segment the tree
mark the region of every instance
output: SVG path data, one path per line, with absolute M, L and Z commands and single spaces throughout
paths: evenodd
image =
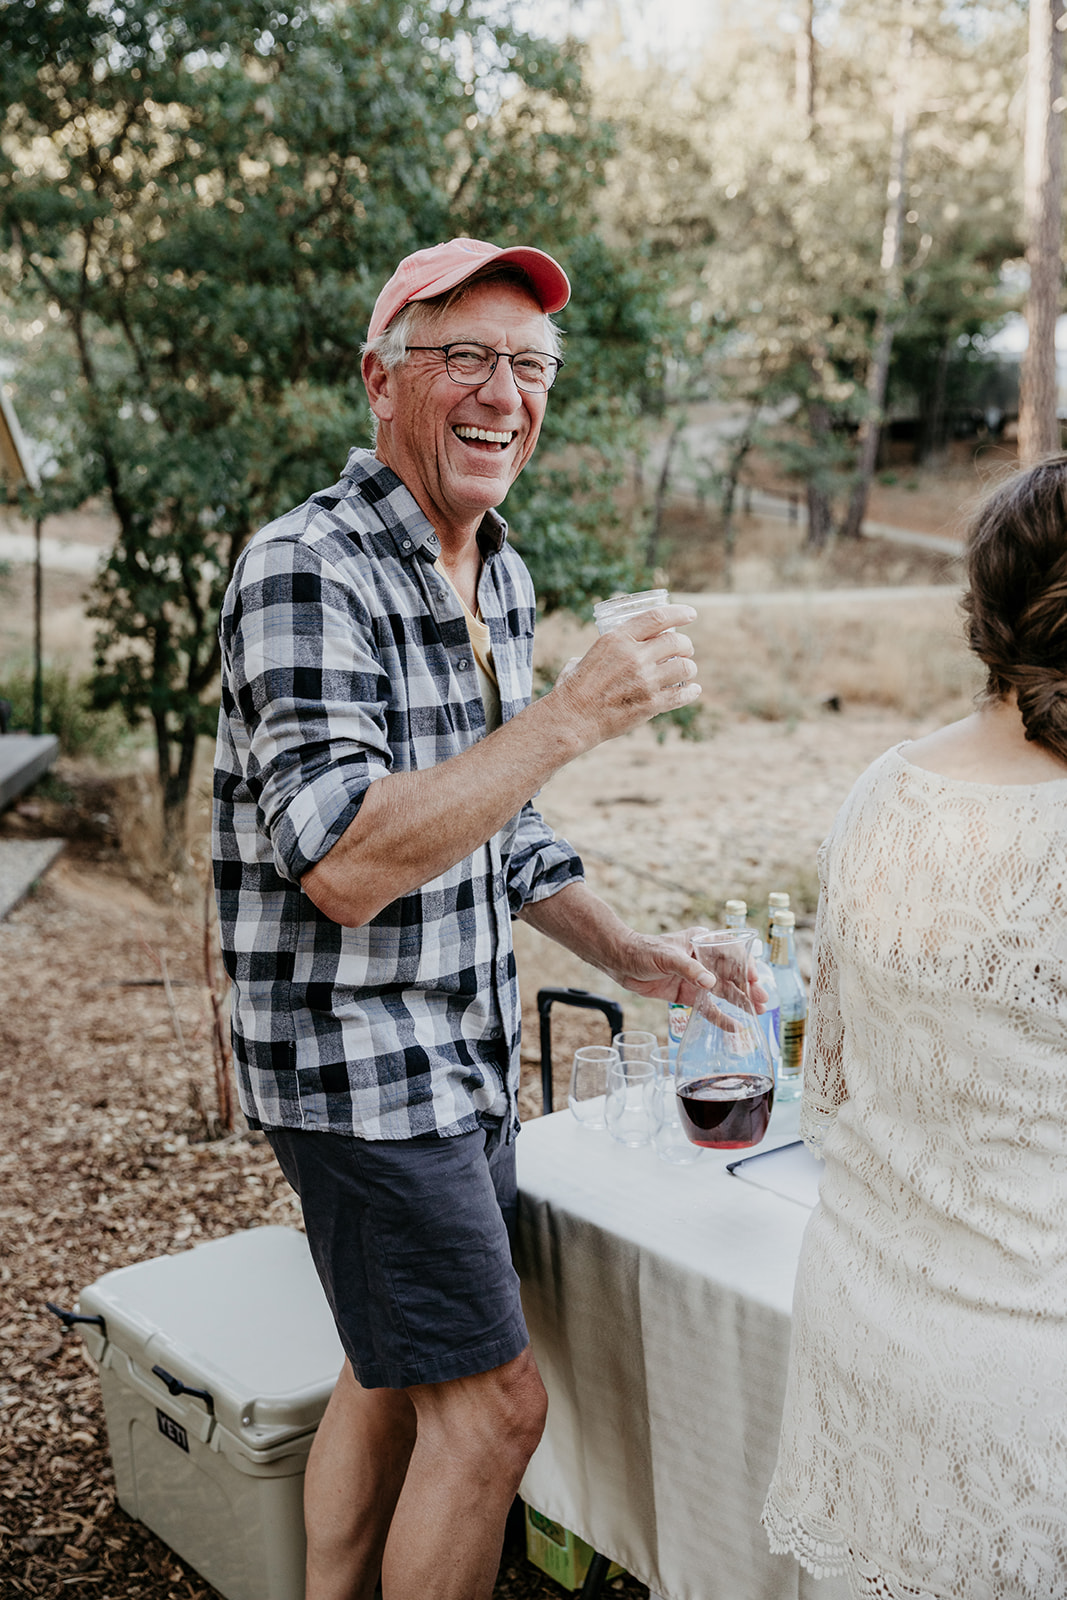
M 583 237 L 608 138 L 588 113 L 576 50 L 544 43 L 481 15 L 471 0 L 346 0 L 285 4 L 278 0 L 50 0 L 49 5 L 5 4 L 0 215 L 3 283 L 20 302 L 40 310 L 45 341 L 68 340 L 69 376 L 38 420 L 57 456 L 49 510 L 104 494 L 120 529 L 98 589 L 97 699 L 153 723 L 168 845 L 180 859 L 196 738 L 214 729 L 218 606 L 242 545 L 255 528 L 337 476 L 349 446 L 366 436 L 367 413 L 359 375 L 360 346 L 376 291 L 403 254 L 461 231 L 500 240 L 523 236 L 594 263 L 603 288 L 612 264 L 602 245 Z M 551 588 L 570 602 L 627 565 L 591 539 L 588 504 L 617 450 L 615 434 L 644 370 L 641 316 L 618 286 L 586 315 L 590 342 L 614 320 L 628 325 L 565 372 L 553 398 L 553 427 L 580 451 L 581 481 L 567 481 L 577 532 L 552 490 L 558 462 L 524 486 L 519 504 L 542 514 L 531 541 L 535 566 L 560 568 L 555 533 L 582 543 L 583 573 Z M 611 406 L 590 397 L 593 360 L 620 379 Z
M 881 345 L 886 378 L 876 410 L 890 409 L 903 370 L 925 411 L 935 406 L 928 394 L 964 365 L 964 344 L 1009 308 L 1000 285 L 1001 267 L 1019 249 L 1013 180 L 1019 132 L 1012 115 L 1019 46 L 1018 12 L 1008 0 L 972 11 L 915 0 L 909 18 L 914 42 L 906 81 L 911 107 L 907 170 L 903 172 L 904 118 L 898 117 L 896 144 L 885 110 L 893 104 L 893 69 L 901 18 L 863 0 L 847 0 L 819 42 L 818 95 L 811 108 L 796 94 L 796 43 L 757 7 L 747 25 L 721 32 L 711 54 L 680 77 L 614 60 L 595 82 L 597 107 L 619 125 L 619 149 L 609 166 L 601 211 L 609 238 L 642 239 L 669 277 L 678 323 L 669 369 L 674 393 L 702 392 L 736 402 L 739 414 L 792 397 L 794 410 L 779 434 L 782 459 L 808 494 L 810 540 L 818 545 L 830 534 L 832 501 L 848 491 L 856 433 L 869 413 Z M 893 166 L 897 187 L 887 208 L 887 178 Z M 883 269 L 888 209 L 892 249 Z
M 1061 28 L 1065 20 L 1063 0 L 1029 0 L 1029 47 L 1026 80 L 1026 123 L 1024 163 L 1026 257 L 1030 280 L 1026 308 L 1029 338 L 1020 376 L 1019 448 L 1020 460 L 1030 463 L 1060 448 L 1060 431 L 1056 408 L 1055 329 L 1060 307 L 1062 276 L 1061 251 L 1062 219 L 1062 99 L 1063 57 Z
M 883 287 L 876 315 L 866 386 L 867 409 L 860 426 L 860 448 L 848 510 L 841 530 L 845 537 L 860 538 L 878 455 L 893 342 L 904 308 L 904 276 L 902 252 L 907 186 L 908 141 L 912 114 L 910 72 L 914 31 L 910 14 L 910 0 L 904 0 L 897 52 L 885 218 L 880 259 Z

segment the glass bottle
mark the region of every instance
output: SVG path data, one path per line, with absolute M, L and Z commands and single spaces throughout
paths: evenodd
M 769 953 L 772 931 L 772 921 L 777 910 L 790 910 L 790 897 L 788 893 L 782 892 L 771 892 L 768 896 L 764 938 L 766 947 Z
M 801 1093 L 807 1010 L 806 992 L 795 951 L 795 915 L 789 910 L 776 909 L 773 916 L 771 935 L 770 961 L 777 988 L 780 1012 L 779 1031 L 780 1054 L 777 1065 L 776 1090 L 779 1100 L 795 1100 Z

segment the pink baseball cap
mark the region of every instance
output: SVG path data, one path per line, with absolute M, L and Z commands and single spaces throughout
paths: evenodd
M 565 272 L 551 256 L 535 248 L 525 246 L 500 248 L 488 242 L 467 238 L 458 238 L 415 252 L 403 259 L 378 296 L 373 310 L 368 333 L 369 342 L 384 332 L 398 312 L 410 302 L 429 299 L 459 285 L 487 264 L 512 262 L 527 273 L 544 313 L 552 314 L 562 309 L 570 298 L 570 284 Z

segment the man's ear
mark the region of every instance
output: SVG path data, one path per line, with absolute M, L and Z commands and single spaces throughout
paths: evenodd
M 372 412 L 380 422 L 391 420 L 394 410 L 391 386 L 391 373 L 385 366 L 376 352 L 368 351 L 363 354 L 361 367 L 363 379 Z

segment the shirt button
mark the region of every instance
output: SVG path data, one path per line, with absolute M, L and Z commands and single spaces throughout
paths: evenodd
M 412 547 L 410 540 L 403 540 L 402 543 L 402 548 L 409 551 Z
M 468 671 L 470 663 L 465 657 L 458 662 L 458 670 L 463 671 Z

